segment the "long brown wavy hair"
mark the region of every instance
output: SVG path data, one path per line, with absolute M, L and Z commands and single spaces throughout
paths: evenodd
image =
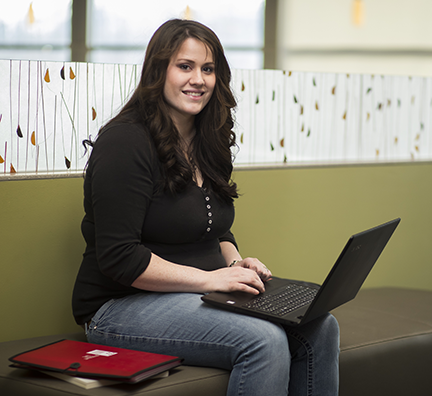
M 203 177 L 205 187 L 209 187 L 222 199 L 229 202 L 238 197 L 237 187 L 231 178 L 233 167 L 232 147 L 236 145 L 232 110 L 237 104 L 230 88 L 231 72 L 220 41 L 212 30 L 196 21 L 173 19 L 160 26 L 151 39 L 147 48 L 139 84 L 130 99 L 120 112 L 111 122 L 131 120 L 142 123 L 149 131 L 154 141 L 163 169 L 163 187 L 173 193 L 181 191 L 194 177 L 194 166 L 199 169 Z M 187 38 L 194 38 L 205 44 L 212 54 L 215 65 L 216 82 L 212 96 L 206 106 L 195 118 L 196 134 L 192 142 L 192 149 L 187 160 L 180 146 L 180 135 L 170 116 L 163 93 L 169 61 Z

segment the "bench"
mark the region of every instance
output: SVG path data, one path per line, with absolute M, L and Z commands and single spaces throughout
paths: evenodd
M 340 396 L 384 396 L 429 395 L 432 391 L 432 291 L 426 291 L 396 288 L 362 289 L 354 300 L 333 311 L 340 324 L 341 332 L 340 377 Z M 172 370 L 167 378 L 149 380 L 133 385 L 122 384 L 87 390 L 38 372 L 10 368 L 8 358 L 18 353 L 64 338 L 85 341 L 83 332 L 25 339 L 0 343 L 0 394 L 6 396 L 58 396 L 62 395 L 119 396 L 221 396 L 225 395 L 230 372 L 211 368 L 182 366 Z

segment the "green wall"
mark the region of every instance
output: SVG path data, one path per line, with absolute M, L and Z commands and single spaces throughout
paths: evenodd
M 0 330 L 0 341 L 80 330 L 75 324 L 71 315 L 71 292 L 83 251 L 84 245 L 80 232 L 80 222 L 83 216 L 82 203 L 82 178 L 63 179 L 0 181 L 0 247 L 1 257 L 0 266 L 1 270 L 0 285 L 0 316 L 2 323 Z
M 260 257 L 275 275 L 321 283 L 336 260 L 348 238 L 353 234 L 398 217 L 402 218 L 401 223 L 365 283 L 364 287 L 393 286 L 403 286 L 415 288 L 432 289 L 432 255 L 431 251 L 432 233 L 432 163 L 366 166 L 350 166 L 250 171 L 237 172 L 235 178 L 243 194 L 237 205 L 237 215 L 234 229 L 243 255 Z
M 350 235 L 396 217 L 402 217 L 402 222 L 368 279 L 364 287 L 387 286 L 404 286 L 432 290 L 432 255 L 430 247 L 432 236 L 432 163 L 414 163 L 398 165 L 351 166 L 289 168 L 261 170 L 237 170 L 234 176 L 242 195 L 236 204 L 236 220 L 233 228 L 243 256 L 257 256 L 270 267 L 275 275 L 321 283 Z M 0 269 L 0 316 L 3 324 L 0 329 L 0 341 L 80 330 L 73 320 L 71 313 L 71 292 L 84 247 L 80 232 L 80 224 L 82 216 L 82 178 L 59 178 L 40 180 L 9 180 L 0 182 Z

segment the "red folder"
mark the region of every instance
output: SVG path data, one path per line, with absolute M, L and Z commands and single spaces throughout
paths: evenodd
M 132 350 L 69 340 L 62 340 L 43 346 L 14 356 L 8 359 L 13 363 L 12 367 L 53 371 L 86 378 L 101 378 L 118 380 L 124 382 L 135 383 L 166 371 L 181 364 L 182 359 L 177 357 Z

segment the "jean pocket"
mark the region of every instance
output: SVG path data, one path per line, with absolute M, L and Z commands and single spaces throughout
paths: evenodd
M 89 330 L 93 330 L 100 326 L 101 325 L 103 325 L 104 320 L 110 313 L 113 310 L 116 303 L 116 299 L 111 299 L 101 306 L 99 309 L 90 321 Z

